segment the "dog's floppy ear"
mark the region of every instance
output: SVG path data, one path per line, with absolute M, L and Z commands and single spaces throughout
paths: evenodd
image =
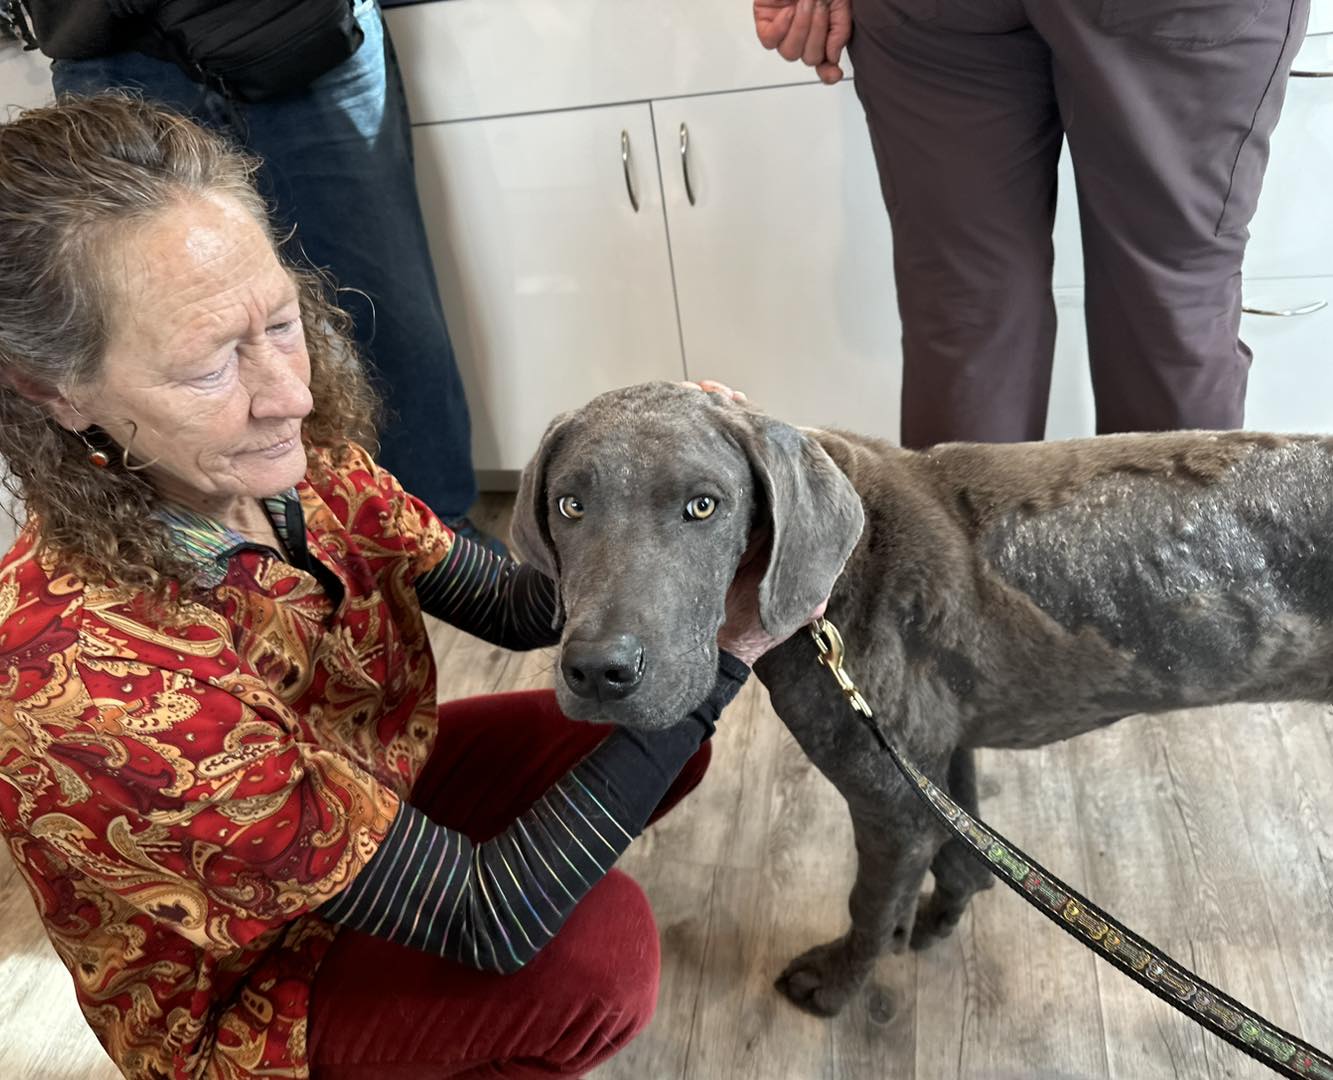
M 570 413 L 559 415 L 549 424 L 536 452 L 522 471 L 511 526 L 511 544 L 522 559 L 553 579 L 559 579 L 559 565 L 547 522 L 548 502 L 546 479 L 549 458 L 558 447 Z
M 769 562 L 759 588 L 759 614 L 765 630 L 776 637 L 788 636 L 805 623 L 816 606 L 827 596 L 860 537 L 865 522 L 861 500 L 850 480 L 815 440 L 793 427 L 748 409 L 739 415 L 735 430 L 767 503 L 771 536 Z

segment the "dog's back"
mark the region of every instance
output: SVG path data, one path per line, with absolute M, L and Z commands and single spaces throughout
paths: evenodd
M 1237 701 L 1333 699 L 1333 440 L 1234 433 L 1172 433 L 1003 446 L 952 444 L 915 454 L 851 436 L 821 437 L 867 501 L 867 549 L 880 551 L 857 568 L 861 577 L 879 575 L 885 550 L 896 552 L 890 573 L 900 596 L 902 581 L 918 582 L 919 620 L 933 626 L 926 648 L 970 657 L 965 726 L 977 744 L 1031 745 L 1070 735 L 1135 712 Z M 874 510 L 884 501 L 895 505 L 891 517 Z M 873 536 L 875 529 L 896 531 L 897 540 Z

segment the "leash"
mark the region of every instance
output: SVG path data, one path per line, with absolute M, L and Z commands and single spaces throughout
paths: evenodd
M 828 668 L 853 710 L 881 748 L 888 754 L 935 817 L 999 879 L 1095 953 L 1185 1015 L 1276 1072 L 1289 1077 L 1333 1080 L 1333 1058 L 1271 1023 L 1205 981 L 1129 930 L 1043 867 L 989 826 L 968 814 L 911 762 L 881 728 L 871 709 L 843 666 L 844 644 L 837 627 L 822 617 L 809 627 L 819 652 L 819 662 Z

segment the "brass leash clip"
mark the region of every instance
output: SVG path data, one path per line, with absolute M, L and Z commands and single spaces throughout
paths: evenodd
M 809 626 L 819 652 L 818 661 L 829 670 L 852 707 L 865 718 L 873 720 L 873 714 L 868 704 L 843 666 L 845 652 L 843 640 L 839 631 L 829 620 L 821 617 Z

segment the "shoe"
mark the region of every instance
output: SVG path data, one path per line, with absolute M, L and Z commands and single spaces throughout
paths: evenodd
M 498 557 L 503 558 L 512 558 L 511 553 L 503 540 L 477 527 L 470 518 L 465 515 L 451 519 L 444 519 L 446 524 L 455 534 L 483 547 Z

